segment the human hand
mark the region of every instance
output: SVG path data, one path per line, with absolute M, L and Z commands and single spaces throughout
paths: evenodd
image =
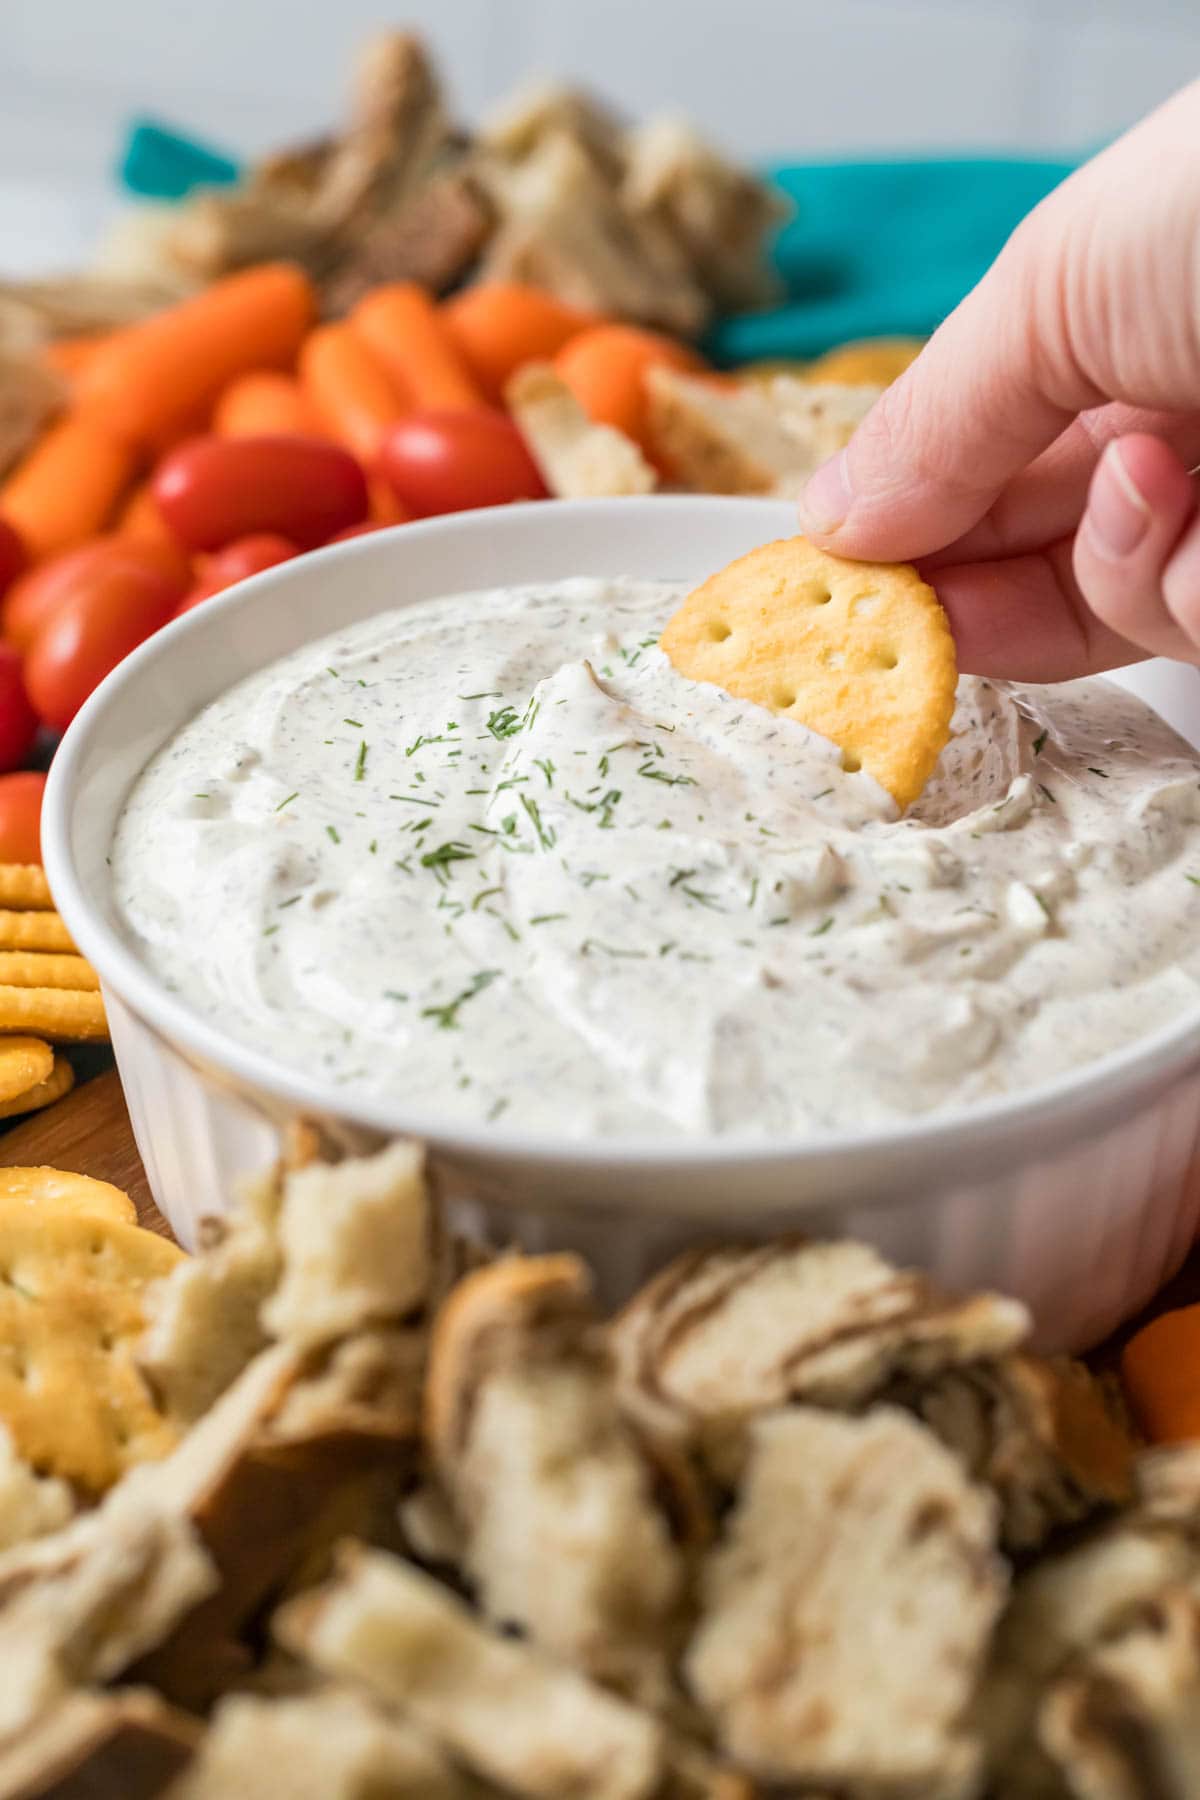
M 940 328 L 915 363 L 879 400 L 846 449 L 813 476 L 801 501 L 802 523 L 815 543 L 850 558 L 917 561 L 948 609 L 964 670 L 1021 680 L 1054 681 L 1091 673 L 1153 654 L 1200 662 L 1200 523 L 1190 471 L 1200 460 L 1200 175 L 1194 150 L 1200 134 L 1199 82 L 1181 93 L 1060 186 L 1019 227 L 987 275 Z

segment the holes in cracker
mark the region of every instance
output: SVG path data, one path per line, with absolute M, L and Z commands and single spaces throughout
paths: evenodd
M 773 698 L 773 705 L 781 710 L 786 711 L 796 704 L 797 696 L 795 691 L 784 688 L 777 691 Z
M 832 600 L 833 596 L 829 587 L 823 584 L 818 584 L 809 589 L 809 597 L 814 606 L 823 606 L 829 604 Z
M 709 624 L 708 633 L 710 640 L 714 642 L 725 642 L 732 634 L 732 628 L 724 620 L 717 620 Z
M 841 766 L 844 771 L 850 773 L 860 772 L 862 766 L 861 758 L 854 752 L 847 750 L 843 750 L 841 760 Z
M 879 667 L 887 671 L 892 671 L 898 667 L 899 657 L 891 648 L 878 652 L 876 659 Z

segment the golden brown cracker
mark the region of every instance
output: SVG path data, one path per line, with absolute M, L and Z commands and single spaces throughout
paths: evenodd
M 69 990 L 95 992 L 99 990 L 99 980 L 94 969 L 83 957 L 68 953 L 61 954 L 29 951 L 0 951 L 0 986 L 56 988 Z
M 183 1256 L 177 1247 L 153 1233 L 105 1219 L 37 1210 L 10 1202 L 0 1204 L 0 1421 L 8 1427 L 18 1453 L 38 1472 L 56 1474 L 93 1493 L 103 1492 L 132 1465 L 163 1456 L 172 1448 L 178 1434 L 159 1410 L 133 1355 L 144 1328 L 143 1296 L 148 1285 L 166 1275 Z
M 53 1072 L 54 1054 L 49 1045 L 34 1037 L 17 1036 L 0 1041 L 0 1101 L 12 1101 L 48 1079 Z
M 955 697 L 956 659 L 949 625 L 932 589 L 908 566 L 859 563 L 836 558 L 798 537 L 763 545 L 708 579 L 686 599 L 662 633 L 661 647 L 682 675 L 722 687 L 731 694 L 791 717 L 838 744 L 847 770 L 864 769 L 905 808 L 920 794 L 948 738 Z
M 51 1073 L 48 1078 L 14 1099 L 0 1102 L 0 1119 L 11 1118 L 41 1110 L 51 1105 L 71 1091 L 75 1082 L 74 1070 L 68 1059 L 62 1055 L 56 1055 Z
M 60 916 L 54 911 L 0 910 L 0 950 L 73 952 L 75 947 Z
M 0 1210 L 12 1203 L 26 1205 L 44 1215 L 49 1212 L 105 1219 L 121 1224 L 137 1225 L 138 1219 L 136 1206 L 129 1195 L 113 1184 L 74 1172 L 47 1166 L 19 1167 L 0 1167 Z
M 36 864 L 0 863 L 0 907 L 18 910 L 54 910 L 54 903 L 43 868 Z
M 888 386 L 911 365 L 923 347 L 923 340 L 910 337 L 893 337 L 850 341 L 833 348 L 810 364 L 803 372 L 805 380 L 848 385 Z
M 99 993 L 43 987 L 0 986 L 0 1034 L 16 1032 L 38 1033 L 55 1042 L 101 1041 L 109 1037 L 102 999 Z

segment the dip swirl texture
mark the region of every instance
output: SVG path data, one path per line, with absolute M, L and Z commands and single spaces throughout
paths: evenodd
M 892 1121 L 1033 1086 L 1155 1030 L 1196 1002 L 1200 972 L 1200 759 L 1141 702 L 1102 681 L 1023 689 L 966 678 L 938 774 L 904 819 L 868 775 L 843 771 L 836 747 L 799 725 L 677 675 L 655 643 L 684 590 L 667 583 L 580 580 L 422 602 L 354 626 L 292 654 L 209 704 L 147 767 L 131 792 L 111 853 L 118 910 L 143 961 L 199 1014 L 289 1067 L 451 1122 L 495 1121 L 579 1139 L 645 1134 L 799 1136 Z

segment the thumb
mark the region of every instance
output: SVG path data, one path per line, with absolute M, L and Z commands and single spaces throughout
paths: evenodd
M 977 524 L 1007 482 L 1059 436 L 1073 417 L 1100 397 L 1071 354 L 1058 296 L 1065 286 L 1061 241 L 1039 209 L 1019 228 L 989 272 L 935 334 L 912 366 L 882 395 L 844 450 L 820 468 L 808 483 L 800 503 L 802 525 L 812 539 L 838 554 L 877 560 L 906 560 L 932 554 Z

